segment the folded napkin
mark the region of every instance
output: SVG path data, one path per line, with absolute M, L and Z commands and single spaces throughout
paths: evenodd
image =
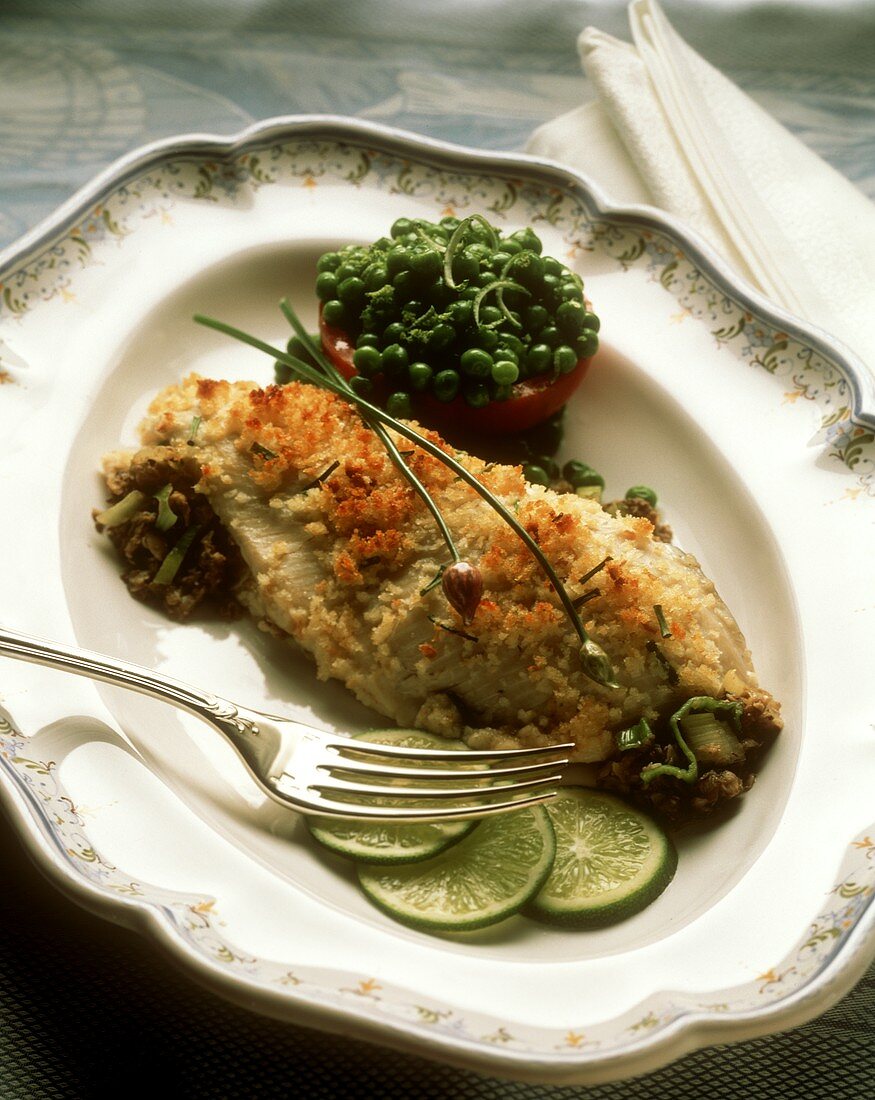
M 597 91 L 598 99 L 540 127 L 531 138 L 526 151 L 568 164 L 598 182 L 615 201 L 653 204 L 671 212 L 708 240 L 736 270 L 776 303 L 842 340 L 875 371 L 875 205 L 690 48 L 671 27 L 656 0 L 633 0 L 629 7 L 633 46 L 590 28 L 582 32 L 577 43 L 584 70 Z

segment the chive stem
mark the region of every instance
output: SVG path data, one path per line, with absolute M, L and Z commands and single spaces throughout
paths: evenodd
M 536 542 L 504 504 L 459 462 L 425 437 L 352 391 L 346 384 L 339 384 L 333 377 L 322 374 L 300 360 L 243 331 L 216 319 L 197 314 L 193 318 L 196 322 L 243 342 L 288 365 L 301 377 L 314 384 L 325 388 L 355 405 L 366 414 L 366 420 L 386 425 L 447 466 L 485 500 L 501 517 L 530 550 L 551 583 L 581 643 L 580 657 L 585 674 L 601 685 L 614 688 L 618 687 L 607 655 L 588 635 L 569 595 L 562 582 Z M 295 314 L 286 301 L 285 315 L 291 320 Z M 439 525 L 444 531 L 445 525 L 441 516 Z M 456 551 L 450 536 L 448 544 Z

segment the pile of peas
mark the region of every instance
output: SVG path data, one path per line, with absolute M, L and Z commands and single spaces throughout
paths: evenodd
M 416 394 L 429 394 L 446 403 L 460 395 L 475 409 L 510 398 L 514 383 L 535 376 L 566 374 L 598 348 L 599 319 L 585 307 L 581 278 L 554 258 L 542 256 L 542 242 L 529 227 L 505 236 L 479 219 L 442 218 L 437 224 L 421 219 L 398 218 L 391 228 L 391 234 L 366 247 L 352 246 L 323 254 L 317 264 L 316 294 L 322 303 L 324 321 L 355 341 L 354 363 L 357 373 L 351 383 L 361 395 L 380 402 L 392 416 L 410 417 Z

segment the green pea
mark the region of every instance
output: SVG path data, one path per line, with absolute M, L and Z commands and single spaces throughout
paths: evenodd
M 507 385 L 513 385 L 517 380 L 519 376 L 519 370 L 516 364 L 508 360 L 501 359 L 495 362 L 491 369 L 491 377 L 495 383 L 502 386 Z
M 486 351 L 479 348 L 469 348 L 460 356 L 460 366 L 463 373 L 469 377 L 480 378 L 485 378 L 490 376 L 493 366 L 493 357 Z
M 548 256 L 544 258 L 544 264 L 545 274 L 549 274 L 553 276 L 561 276 L 567 269 L 556 258 Z
M 435 281 L 442 272 L 443 262 L 439 253 L 434 249 L 429 248 L 410 253 L 410 269 L 421 279 L 425 281 Z
M 515 350 L 506 344 L 506 334 L 501 334 L 501 344 L 495 350 L 493 357 L 496 361 L 501 360 L 506 360 L 518 366 L 520 357 Z
M 523 475 L 526 481 L 546 487 L 550 486 L 551 480 L 546 470 L 539 465 L 532 463 L 526 463 L 522 468 Z
M 528 349 L 525 360 L 526 366 L 530 373 L 534 374 L 538 374 L 542 373 L 548 369 L 552 362 L 552 349 L 547 343 L 538 343 Z
M 542 281 L 542 295 L 545 300 L 549 302 L 553 302 L 559 300 L 559 294 L 558 294 L 560 283 L 559 277 L 554 275 L 545 274 Z
M 516 231 L 511 235 L 511 239 L 517 241 L 523 249 L 533 252 L 540 255 L 543 247 L 540 239 L 531 228 L 527 228 Z
M 500 246 L 503 251 L 512 255 L 520 252 L 523 250 L 523 246 L 519 241 L 511 237 L 500 240 Z
M 393 280 L 400 272 L 409 270 L 410 266 L 410 254 L 407 249 L 400 247 L 394 247 L 388 253 L 386 257 L 386 265 L 388 277 Z
M 573 281 L 564 281 L 560 283 L 558 290 L 558 297 L 564 301 L 574 301 L 579 302 L 582 306 L 583 298 L 583 292 L 578 284 Z
M 389 282 L 389 277 L 386 263 L 374 262 L 365 269 L 362 276 L 367 292 L 373 292 L 378 290 Z
M 297 336 L 292 336 L 287 342 L 287 350 L 289 354 L 308 363 L 312 363 L 312 357 L 306 344 Z M 318 335 L 313 338 L 318 347 L 320 339 Z
M 383 342 L 387 344 L 397 343 L 403 338 L 407 331 L 404 324 L 396 321 L 386 326 L 383 335 Z
M 514 261 L 508 273 L 509 276 L 528 288 L 536 287 L 544 277 L 544 261 L 538 253 L 527 248 L 515 256 Z
M 485 305 L 479 310 L 480 323 L 483 325 L 488 325 L 492 326 L 500 323 L 504 316 L 501 310 L 497 306 L 489 305 Z
M 537 333 L 549 323 L 549 313 L 541 304 L 534 304 L 527 308 L 524 315 L 524 323 L 527 330 L 532 333 Z
M 476 241 L 466 247 L 465 253 L 470 256 L 477 258 L 478 262 L 487 261 L 491 258 L 492 251 L 486 243 L 481 241 Z
M 469 406 L 475 408 L 482 408 L 489 404 L 490 398 L 488 387 L 484 383 L 477 381 L 467 381 L 464 386 L 463 391 L 464 399 Z
M 411 364 L 408 370 L 409 381 L 411 389 L 415 392 L 423 392 L 428 389 L 433 377 L 433 369 L 428 363 L 422 362 L 416 362 Z
M 356 349 L 368 346 L 378 348 L 380 343 L 380 339 L 379 335 L 373 332 L 369 332 L 365 331 L 360 334 L 356 341 Z
M 382 368 L 382 357 L 380 351 L 374 346 L 366 345 L 356 349 L 353 356 L 353 362 L 358 373 L 365 376 L 371 376 L 379 372 Z
M 651 487 L 640 485 L 627 489 L 625 496 L 626 499 L 633 499 L 638 498 L 646 500 L 652 507 L 656 506 L 658 498 L 656 493 Z
M 555 317 L 556 327 L 567 337 L 577 337 L 581 332 L 584 326 L 585 311 L 581 302 L 570 300 L 561 303 L 557 309 Z
M 438 322 L 430 332 L 427 341 L 428 348 L 432 351 L 439 352 L 447 349 L 454 340 L 456 336 L 455 328 L 450 324 L 446 322 Z
M 466 251 L 456 254 L 453 258 L 451 267 L 452 267 L 453 280 L 457 283 L 473 279 L 479 274 L 479 259 Z
M 506 348 L 508 352 L 514 352 L 517 359 L 525 349 L 524 343 L 515 333 L 505 332 L 501 333 L 501 341 L 502 347 Z
M 385 409 L 392 416 L 399 418 L 410 418 L 412 414 L 412 406 L 410 396 L 406 392 L 398 391 L 389 395 L 386 401 Z
M 499 344 L 501 338 L 494 328 L 481 327 L 477 330 L 476 337 L 477 347 L 490 352 L 495 350 Z
M 293 370 L 289 365 L 277 360 L 274 363 L 274 376 L 276 384 L 283 385 L 289 382 L 293 376 Z
M 339 283 L 337 290 L 337 296 L 343 303 L 354 307 L 363 302 L 365 293 L 365 285 L 362 279 L 356 276 L 352 276 Z
M 595 354 L 599 345 L 599 336 L 594 330 L 584 329 L 575 342 L 575 346 L 577 353 L 580 358 L 588 358 Z
M 397 238 L 409 234 L 413 228 L 413 222 L 409 219 L 405 217 L 400 217 L 391 225 L 390 233 L 393 238 Z
M 317 297 L 324 302 L 337 297 L 338 285 L 336 275 L 332 272 L 328 271 L 324 271 L 317 276 L 315 287 Z
M 337 252 L 326 252 L 319 257 L 316 267 L 318 273 L 333 271 L 337 268 L 341 261 L 340 256 Z
M 490 262 L 490 267 L 493 273 L 497 275 L 501 273 L 505 265 L 511 258 L 511 254 L 500 249 L 493 253 Z
M 460 377 L 457 371 L 451 369 L 447 369 L 437 373 L 434 379 L 433 388 L 435 396 L 440 400 L 444 402 L 452 401 L 456 396 L 458 392 L 460 384 Z
M 473 315 L 473 304 L 471 300 L 467 300 L 460 298 L 449 306 L 449 312 L 452 322 L 456 327 L 461 328 L 465 327 L 471 320 Z
M 560 475 L 560 468 L 557 462 L 549 455 L 539 455 L 536 460 L 536 464 L 543 468 L 549 476 L 551 482 L 559 479 Z
M 362 397 L 369 398 L 373 392 L 373 384 L 370 379 L 360 375 L 355 375 L 349 380 L 349 384 L 355 393 Z
M 335 298 L 324 303 L 323 308 L 323 318 L 326 323 L 334 327 L 343 327 L 346 320 L 346 312 L 343 303 Z
M 392 284 L 396 293 L 396 300 L 400 302 L 407 302 L 414 298 L 419 288 L 417 276 L 410 270 L 405 270 L 394 276 L 392 280 Z
M 586 311 L 584 314 L 584 327 L 594 332 L 598 333 L 600 329 L 600 320 L 597 315 L 590 311 Z
M 560 345 L 555 350 L 553 354 L 553 365 L 555 370 L 561 374 L 566 374 L 571 372 L 576 367 L 578 359 L 574 350 L 570 347 L 566 345 Z
M 575 489 L 584 486 L 598 486 L 603 489 L 605 484 L 603 477 L 589 465 L 576 460 L 567 461 L 562 469 L 563 476 Z
M 558 329 L 555 325 L 548 325 L 543 329 L 539 335 L 539 341 L 554 350 L 561 342 L 561 336 Z
M 396 376 L 402 373 L 408 367 L 409 357 L 407 350 L 399 344 L 395 343 L 384 348 L 381 355 L 381 362 L 383 371 L 390 376 Z
M 338 283 L 338 285 L 346 279 L 359 275 L 360 266 L 345 260 L 338 267 L 335 272 Z
M 457 228 L 459 224 L 459 220 L 457 217 L 450 215 L 445 215 L 440 220 L 439 224 L 451 232 Z

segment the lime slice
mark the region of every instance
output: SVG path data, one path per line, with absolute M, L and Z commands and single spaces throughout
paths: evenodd
M 538 892 L 550 871 L 555 853 L 555 841 L 549 817 L 540 805 L 497 815 L 483 820 L 472 833 L 459 843 L 425 862 L 389 868 L 362 864 L 358 867 L 359 880 L 365 892 L 377 907 L 401 922 L 422 929 L 449 931 L 471 930 L 495 923 L 516 912 Z
M 677 857 L 673 844 L 660 827 L 648 816 L 615 796 L 588 788 L 568 786 L 560 788 L 558 795 L 546 808 L 556 833 L 557 851 L 553 868 L 542 889 L 527 908 L 528 914 L 546 922 L 578 928 L 598 928 L 620 921 L 640 911 L 658 897 L 670 882 L 676 869 Z
M 393 864 L 421 860 L 437 854 L 469 833 L 474 826 L 475 821 L 465 820 L 442 823 L 400 824 L 347 820 L 318 816 L 307 819 L 310 831 L 316 840 L 336 853 L 354 860 L 365 860 L 374 864 Z M 369 732 L 357 736 L 359 740 L 410 748 L 435 748 L 445 750 L 464 750 L 468 747 L 462 741 L 448 740 L 419 730 L 390 729 Z M 414 806 L 414 802 L 385 799 L 380 802 L 386 805 Z M 387 757 L 386 764 L 398 763 Z

